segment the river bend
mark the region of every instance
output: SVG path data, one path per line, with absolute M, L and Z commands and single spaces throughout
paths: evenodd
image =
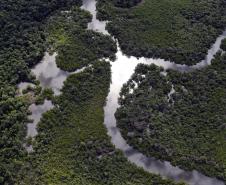
M 154 64 L 164 68 L 164 70 L 173 69 L 182 72 L 188 72 L 205 67 L 210 64 L 215 55 L 220 49 L 221 42 L 226 36 L 226 31 L 218 37 L 213 45 L 209 50 L 205 60 L 193 66 L 182 65 L 161 59 L 143 58 L 129 57 L 123 54 L 118 44 L 117 47 L 116 60 L 111 63 L 112 80 L 109 93 L 107 97 L 106 105 L 104 108 L 104 123 L 106 127 L 112 143 L 117 149 L 121 150 L 129 161 L 139 167 L 140 167 L 149 172 L 161 175 L 164 178 L 169 178 L 178 181 L 184 181 L 191 185 L 224 185 L 223 182 L 215 178 L 210 178 L 195 170 L 190 172 L 171 165 L 170 162 L 165 161 L 161 161 L 155 158 L 147 157 L 127 144 L 116 125 L 116 120 L 114 114 L 119 107 L 118 100 L 120 91 L 122 87 L 131 77 L 137 65 L 141 63 L 149 65 Z M 60 70 L 56 65 L 56 54 L 52 55 L 46 53 L 44 59 L 32 69 L 32 71 L 40 82 L 42 87 L 49 87 L 53 89 L 55 95 L 59 95 L 64 82 L 70 73 Z M 99 21 L 96 16 L 96 0 L 83 0 L 83 4 L 81 8 L 91 13 L 93 17 L 91 22 L 88 25 L 88 29 L 110 35 L 106 29 L 105 29 L 107 21 Z M 43 105 L 36 105 L 32 104 L 29 109 L 33 114 L 29 117 L 34 120 L 32 124 L 28 124 L 28 136 L 34 136 L 37 134 L 36 127 L 43 113 L 54 107 L 51 101 L 45 101 Z M 29 84 L 21 83 L 18 87 L 22 89 L 24 88 Z M 32 151 L 32 147 L 26 149 Z M 81 72 L 83 69 L 74 72 Z

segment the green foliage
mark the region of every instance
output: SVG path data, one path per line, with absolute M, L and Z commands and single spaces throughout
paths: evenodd
M 30 74 L 29 67 L 37 63 L 41 58 L 46 47 L 45 44 L 45 38 L 44 23 L 48 16 L 57 10 L 62 9 L 73 4 L 80 4 L 82 1 L 72 0 L 63 1 L 61 0 L 37 0 L 33 1 L 27 0 L 1 0 L 0 9 L 0 137 L 0 184 L 13 184 L 18 183 L 17 177 L 21 168 L 23 167 L 26 154 L 23 144 L 25 140 L 28 109 L 28 104 L 29 100 L 25 97 L 17 97 L 16 85 L 22 81 L 30 81 L 35 79 Z
M 62 69 L 68 71 L 74 71 L 94 62 L 98 59 L 105 58 L 109 58 L 114 59 L 116 50 L 116 45 L 110 36 L 107 36 L 90 30 L 86 30 L 87 26 L 87 23 L 91 21 L 91 15 L 85 11 L 77 8 L 73 8 L 68 12 L 62 12 L 53 17 L 48 21 L 48 25 L 47 29 L 49 33 L 48 39 L 50 44 L 58 51 L 57 61 L 57 65 Z
M 169 69 L 167 77 L 161 74 L 163 70 L 155 66 L 138 65 L 135 73 L 128 83 L 122 89 L 120 101 L 121 106 L 116 112 L 117 124 L 121 130 L 124 138 L 134 147 L 146 155 L 169 161 L 174 165 L 179 166 L 184 169 L 191 170 L 195 169 L 209 176 L 213 176 L 221 179 L 226 180 L 225 166 L 226 162 L 226 147 L 225 143 L 226 125 L 225 107 L 226 101 L 226 55 L 221 56 L 220 52 L 213 61 L 212 65 L 204 69 L 189 73 L 180 73 Z M 173 85 L 176 92 L 170 94 Z M 134 88 L 134 83 L 138 83 L 138 89 Z M 130 89 L 135 89 L 134 93 L 130 93 Z
M 34 139 L 30 136 L 29 136 L 26 141 L 26 145 L 28 146 L 32 145 L 32 140 Z
M 38 105 L 42 105 L 44 103 L 45 99 L 43 96 L 37 96 L 35 99 L 35 104 Z
M 2 0 L 0 7 L 0 149 L 0 184 L 83 184 L 87 185 L 124 184 L 136 185 L 147 184 L 170 185 L 175 183 L 168 180 L 163 180 L 159 176 L 147 173 L 128 162 L 123 155 L 112 146 L 103 123 L 103 108 L 110 84 L 110 64 L 106 62 L 101 62 L 97 59 L 106 58 L 115 59 L 116 45 L 110 37 L 87 29 L 87 24 L 91 19 L 92 15 L 72 5 L 81 5 L 81 0 Z M 137 96 L 141 98 L 138 102 L 139 111 L 149 104 L 154 111 L 153 122 L 160 119 L 161 127 L 154 132 L 153 143 L 159 141 L 161 145 L 154 145 L 153 155 L 163 159 L 170 159 L 173 163 L 190 168 L 196 168 L 208 174 L 223 178 L 226 178 L 222 171 L 223 167 L 219 161 L 226 162 L 224 140 L 225 136 L 224 131 L 225 125 L 221 123 L 224 107 L 220 102 L 225 103 L 224 76 L 225 69 L 216 61 L 213 67 L 200 74 L 196 73 L 184 77 L 172 71 L 167 79 L 158 76 L 161 69 L 151 66 L 152 76 L 150 80 L 157 93 L 150 97 L 150 101 L 144 103 L 142 98 L 146 91 L 145 87 Z M 221 31 L 225 16 L 224 11 L 225 4 L 222 0 L 212 1 L 193 1 L 189 0 L 177 1 L 145 1 L 138 6 L 131 9 L 125 8 L 134 6 L 141 1 L 137 0 L 131 1 L 130 0 L 99 1 L 99 15 L 112 21 L 107 28 L 117 37 L 124 52 L 130 55 L 143 56 L 160 56 L 164 58 L 169 58 L 181 63 L 195 62 L 203 57 L 207 48 Z M 39 134 L 34 142 L 29 137 L 26 143 L 34 145 L 36 153 L 27 155 L 23 146 L 26 142 L 25 138 L 29 101 L 29 96 L 17 97 L 16 91 L 16 84 L 22 81 L 33 81 L 38 87 L 29 89 L 25 93 L 31 90 L 36 97 L 36 103 L 42 103 L 45 98 L 53 100 L 53 92 L 49 89 L 42 90 L 38 82 L 30 73 L 30 68 L 39 62 L 48 47 L 58 52 L 57 65 L 64 70 L 72 71 L 92 63 L 92 67 L 87 68 L 83 73 L 71 75 L 65 83 L 61 96 L 54 98 L 55 108 L 45 114 L 38 127 Z M 173 96 L 174 104 L 167 105 L 164 97 L 171 88 L 167 81 L 173 83 L 178 92 L 178 96 Z M 177 129 L 165 126 L 166 122 L 164 116 L 165 112 L 171 124 L 180 125 Z M 193 93 L 183 98 L 181 83 Z M 191 126 L 184 127 L 185 120 L 190 123 L 187 115 L 195 116 Z M 184 136 L 179 133 L 192 138 L 192 144 L 184 144 Z M 210 117 L 205 126 L 194 124 L 203 121 L 204 117 Z M 170 145 L 166 140 L 173 141 L 173 155 L 167 150 Z M 131 142 L 145 153 L 146 145 L 135 145 L 136 139 Z M 190 80 L 200 83 L 198 89 Z M 138 125 L 138 135 L 144 129 Z M 141 67 L 136 70 L 142 69 L 142 73 L 146 71 L 146 67 Z M 140 114 L 145 116 L 149 113 L 144 111 Z M 162 128 L 168 128 L 167 132 L 162 132 Z M 205 112 L 198 106 L 202 108 L 208 105 Z M 175 131 L 179 138 L 173 138 Z M 181 110 L 183 118 L 178 115 Z M 198 133 L 201 138 L 195 139 Z M 173 117 L 178 117 L 176 123 Z M 166 138 L 169 132 L 171 138 Z M 64 11 L 69 7 L 71 11 Z M 195 150 L 188 150 L 192 146 Z M 188 164 L 188 160 L 195 161 Z M 210 140 L 212 145 L 205 141 Z M 209 156 L 202 153 L 204 150 Z M 196 114 L 192 110 L 198 110 Z M 144 121 L 142 125 L 148 125 Z M 189 105 L 193 103 L 193 108 Z M 133 118 L 130 114 L 128 118 Z M 220 125 L 219 129 L 215 125 Z M 197 116 L 198 112 L 201 116 Z
M 118 151 L 113 147 L 107 134 L 106 129 L 103 124 L 104 118 L 103 108 L 110 84 L 110 64 L 106 62 L 95 62 L 93 66 L 78 74 L 71 75 L 66 81 L 62 90 L 62 94 L 56 100 L 56 104 L 55 108 L 45 114 L 40 123 L 38 129 L 39 134 L 36 139 L 37 143 L 34 147 L 36 152 L 33 157 L 32 166 L 36 166 L 37 168 L 26 169 L 29 171 L 26 174 L 35 170 L 39 173 L 33 173 L 34 176 L 27 176 L 27 178 L 36 179 L 35 184 L 57 184 L 61 185 L 76 184 L 95 185 L 118 184 L 129 184 L 134 185 L 147 184 L 170 185 L 175 184 L 168 180 L 163 180 L 158 176 L 147 173 L 131 164 L 127 162 L 123 154 Z
M 22 145 L 23 143 L 24 137 L 26 133 L 25 131 L 27 119 L 26 120 L 27 115 L 27 111 L 28 105 L 26 100 L 22 98 L 17 97 L 17 98 L 12 97 L 8 94 L 4 94 L 4 98 L 1 98 L 0 105 L 0 136 L 1 134 L 0 143 L 0 167 L 1 185 L 6 183 L 13 184 L 16 177 L 16 173 L 22 165 L 22 159 L 25 153 Z M 14 94 L 15 96 L 15 89 Z
M 54 93 L 52 89 L 48 88 L 45 89 L 38 94 L 36 94 L 35 99 L 35 103 L 36 105 L 40 105 L 44 103 L 45 99 L 49 100 L 53 100 L 54 98 Z
M 48 100 L 52 100 L 53 98 L 54 93 L 52 89 L 51 88 L 47 88 L 42 91 L 42 95 Z
M 223 41 L 222 39 L 221 48 L 224 52 L 225 50 L 226 52 L 226 39 L 224 39 Z
M 226 13 L 225 9 L 226 5 L 224 0 L 212 0 L 208 1 L 204 0 L 199 1 L 195 0 L 146 0 L 138 6 L 128 9 L 124 9 L 115 7 L 112 0 L 104 0 L 102 1 L 98 1 L 98 17 L 102 19 L 110 21 L 107 27 L 108 31 L 118 39 L 121 48 L 124 53 L 130 56 L 143 57 L 158 57 L 173 61 L 177 63 L 191 65 L 203 60 L 207 52 L 207 51 L 214 42 L 219 34 L 225 29 L 226 21 Z
M 70 71 L 74 71 L 81 68 L 93 63 L 96 60 L 100 58 L 114 58 L 114 55 L 116 51 L 116 46 L 112 40 L 109 36 L 104 36 L 98 33 L 96 33 L 92 31 L 85 31 L 85 33 L 82 33 L 82 31 L 77 31 L 75 35 L 75 37 L 70 39 L 71 43 L 68 44 L 59 48 L 59 55 L 57 58 L 57 65 L 64 70 Z
M 127 8 L 133 7 L 134 6 L 141 2 L 143 0 L 112 0 L 113 4 L 118 7 Z

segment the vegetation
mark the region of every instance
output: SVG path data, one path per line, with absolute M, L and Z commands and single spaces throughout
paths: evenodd
M 70 75 L 66 81 L 62 90 L 62 94 L 55 101 L 55 108 L 45 114 L 40 123 L 38 129 L 39 134 L 36 140 L 35 151 L 32 163 L 32 169 L 27 168 L 25 177 L 19 180 L 25 184 L 29 183 L 38 184 L 79 184 L 92 185 L 121 184 L 129 184 L 133 185 L 148 184 L 168 185 L 175 184 L 168 180 L 162 180 L 159 176 L 149 174 L 127 162 L 123 154 L 116 150 L 112 145 L 109 138 L 106 133 L 106 129 L 103 124 L 104 118 L 103 108 L 110 84 L 110 64 L 106 62 L 96 62 L 90 67 L 81 73 Z
M 110 64 L 99 59 L 108 58 L 114 60 L 116 50 L 116 46 L 111 37 L 86 29 L 92 15 L 78 8 L 82 0 L 2 0 L 0 6 L 0 154 L 0 184 L 79 184 L 92 185 L 119 184 L 132 185 L 149 184 L 167 185 L 176 184 L 169 180 L 164 180 L 159 176 L 147 173 L 128 162 L 120 151 L 116 150 L 112 145 L 103 124 L 103 108 L 110 84 Z M 133 78 L 139 78 L 141 85 L 135 92 L 136 96 L 128 95 L 126 85 L 121 93 L 126 95 L 126 100 L 121 99 L 122 108 L 118 111 L 117 117 L 125 138 L 128 130 L 132 129 L 136 137 L 128 138 L 129 142 L 146 154 L 169 160 L 175 164 L 190 169 L 195 168 L 207 174 L 225 179 L 224 165 L 226 161 L 224 144 L 225 136 L 225 112 L 223 104 L 225 103 L 225 57 L 219 55 L 215 61 L 213 66 L 201 71 L 183 75 L 174 71 L 170 71 L 167 77 L 160 76 L 161 69 L 154 67 L 139 66 Z M 161 57 L 174 60 L 178 63 L 194 63 L 203 58 L 206 50 L 222 30 L 225 23 L 225 4 L 224 0 L 208 1 L 183 0 L 171 2 L 167 0 L 161 1 L 148 1 L 132 0 L 105 0 L 99 2 L 99 18 L 112 20 L 107 29 L 117 37 L 124 52 L 129 55 Z M 65 83 L 60 97 L 53 97 L 52 89 L 42 89 L 35 77 L 30 74 L 30 68 L 39 62 L 47 48 L 58 52 L 57 64 L 62 70 L 72 71 L 92 64 L 84 72 L 71 75 Z M 56 107 L 45 114 L 38 127 L 39 134 L 36 139 L 29 138 L 25 139 L 29 113 L 28 107 L 31 102 L 30 96 L 17 96 L 16 85 L 22 81 L 32 82 L 38 86 L 22 91 L 34 95 L 36 103 L 41 103 L 46 99 L 51 99 Z M 153 126 L 153 131 L 151 139 L 143 132 L 146 125 Z M 172 83 L 178 92 L 169 97 L 169 103 L 165 97 L 171 88 Z M 23 146 L 26 143 L 34 147 L 35 152 L 28 155 Z M 134 126 L 125 126 L 124 121 L 133 118 L 136 123 Z M 138 75 L 140 73 L 151 74 L 148 82 Z M 134 118 L 129 113 L 138 108 L 141 114 Z M 150 94 L 147 89 L 146 83 L 152 83 L 154 91 Z M 135 102 L 127 112 L 127 107 L 129 98 Z M 150 98 L 150 101 L 144 101 L 144 95 Z M 136 120 L 144 115 L 145 121 Z M 190 137 L 191 141 L 187 143 L 185 139 Z M 192 119 L 187 119 L 190 114 Z M 141 141 L 147 141 L 146 145 Z M 197 87 L 194 82 L 198 83 Z
M 0 184 L 99 184 L 150 184 L 169 185 L 174 183 L 168 180 L 163 180 L 158 176 L 149 174 L 127 162 L 121 153 L 115 150 L 106 134 L 106 130 L 103 124 L 103 109 L 110 82 L 110 65 L 106 62 L 97 62 L 97 59 L 108 57 L 113 59 L 116 47 L 111 38 L 92 31 L 86 31 L 87 24 L 92 17 L 86 12 L 74 7 L 69 11 L 63 8 L 73 5 L 80 5 L 82 1 L 70 0 L 65 1 L 57 0 L 43 0 L 39 1 L 17 0 L 8 1 L 2 0 L 0 7 L 0 23 L 1 27 L 0 34 L 0 131 Z M 61 97 L 53 98 L 53 91 L 49 89 L 42 89 L 38 82 L 30 73 L 30 68 L 38 62 L 47 48 L 58 51 L 57 63 L 63 69 L 71 71 L 92 63 L 94 64 L 81 74 L 75 74 L 69 77 L 65 84 Z M 26 139 L 26 124 L 30 121 L 26 118 L 30 113 L 27 108 L 31 102 L 31 94 L 35 99 L 36 103 L 42 103 L 44 99 L 52 99 L 57 107 L 45 114 L 38 128 L 39 134 L 35 140 L 30 137 Z M 37 85 L 24 90 L 24 96 L 16 96 L 16 85 L 22 81 L 32 82 Z M 23 146 L 25 143 L 34 145 L 35 153 L 28 154 Z M 121 175 L 117 176 L 120 169 Z
M 128 143 L 146 155 L 169 161 L 174 165 L 178 166 L 184 169 L 191 170 L 195 169 L 209 176 L 217 177 L 226 181 L 226 171 L 225 167 L 226 161 L 226 147 L 225 143 L 226 129 L 225 105 L 226 103 L 226 54 L 222 55 L 218 53 L 211 66 L 204 69 L 189 73 L 180 73 L 170 69 L 167 76 L 162 75 L 163 69 L 153 66 L 139 65 L 136 69 L 135 73 L 129 81 L 123 88 L 121 94 L 120 103 L 121 107 L 117 111 L 116 116 L 117 120 L 117 124 Z M 139 88 L 134 88 L 137 83 Z M 131 94 L 131 89 L 135 90 Z M 172 88 L 175 90 L 174 94 Z
M 205 58 L 207 51 L 214 42 L 219 34 L 225 29 L 226 21 L 226 14 L 225 10 L 226 4 L 224 0 L 174 0 L 145 0 L 138 6 L 128 9 L 118 8 L 114 0 L 104 0 L 102 1 L 98 1 L 98 17 L 103 20 L 108 20 L 110 21 L 107 27 L 108 31 L 118 39 L 122 51 L 129 56 L 162 58 L 168 60 L 175 61 L 176 63 L 192 65 L 200 61 Z M 121 3 L 122 7 L 124 1 L 116 1 Z
M 134 6 L 141 2 L 143 0 L 114 0 L 112 1 L 115 6 L 125 8 L 129 8 Z
M 25 153 L 22 146 L 22 142 L 24 138 L 27 119 L 27 112 L 28 104 L 25 98 L 18 97 L 14 98 L 15 94 L 15 89 L 8 87 L 8 89 L 1 89 L 0 92 L 2 96 L 0 96 L 0 136 L 1 134 L 0 141 L 0 184 L 8 183 L 12 185 L 16 177 L 15 173 L 22 165 L 22 159 Z
M 57 0 L 44 0 L 40 1 L 18 0 L 2 0 L 0 6 L 0 137 L 0 184 L 16 184 L 18 172 L 22 168 L 26 154 L 23 144 L 25 140 L 28 110 L 29 101 L 26 96 L 22 97 L 17 97 L 16 85 L 21 81 L 29 81 L 33 79 L 30 73 L 29 67 L 37 63 L 42 56 L 45 49 L 45 36 L 43 24 L 46 18 L 51 14 L 59 9 L 62 9 L 73 4 L 80 4 L 80 2 L 75 0 L 69 0 L 65 1 Z
M 61 69 L 68 71 L 74 71 L 81 68 L 93 63 L 98 59 L 103 58 L 109 58 L 114 59 L 116 50 L 116 45 L 110 36 L 105 35 L 95 32 L 91 30 L 86 30 L 87 26 L 87 23 L 91 21 L 91 15 L 87 12 L 76 7 L 66 11 L 62 12 L 54 16 L 49 20 L 47 29 L 49 34 L 48 40 L 51 45 L 58 51 L 57 64 Z
M 45 89 L 40 92 L 40 94 L 36 95 L 35 98 L 35 104 L 39 105 L 44 103 L 45 100 L 54 100 L 54 93 L 52 89 L 48 88 Z
M 222 39 L 221 49 L 224 51 L 226 51 L 226 39 L 224 39 L 223 41 Z
M 36 82 L 31 74 L 29 68 L 39 62 L 43 56 L 44 51 L 53 44 L 61 46 L 59 57 L 59 61 L 66 62 L 61 57 L 64 53 L 62 45 L 51 42 L 50 38 L 54 38 L 55 34 L 50 28 L 55 24 L 53 20 L 49 20 L 49 16 L 51 16 L 58 11 L 57 15 L 61 15 L 60 12 L 73 5 L 81 5 L 81 0 L 44 0 L 40 1 L 18 0 L 10 0 L 12 1 L 2 0 L 0 7 L 0 89 L 0 131 L 1 135 L 0 142 L 0 184 L 15 184 L 19 169 L 23 166 L 26 155 L 26 151 L 23 147 L 23 143 L 25 143 L 26 127 L 28 111 L 27 111 L 30 101 L 29 96 L 20 97 L 16 97 L 16 85 L 22 81 L 28 81 Z M 83 62 L 82 57 L 78 59 L 79 54 L 85 51 L 89 54 L 83 58 L 94 59 L 104 57 L 110 57 L 113 53 L 104 52 L 104 48 L 109 48 L 114 51 L 114 43 L 108 38 L 91 32 L 85 31 L 87 23 L 91 18 L 89 14 L 76 8 L 74 8 L 70 15 L 73 20 L 67 22 L 61 26 L 71 34 L 67 33 L 71 43 L 77 42 L 76 38 L 71 37 L 73 34 L 80 33 L 79 41 L 82 46 L 79 51 L 75 44 L 68 45 L 64 48 L 77 51 L 75 60 L 73 55 L 73 61 L 78 61 L 77 66 L 85 65 L 89 62 Z M 40 85 L 32 91 L 36 96 L 35 103 L 42 103 L 45 98 L 52 99 L 52 94 L 49 90 L 45 90 L 41 93 Z M 89 45 L 90 49 L 84 49 L 92 37 L 94 45 Z M 69 30 L 69 24 L 75 24 L 73 28 Z M 92 48 L 100 48 L 97 52 Z M 56 32 L 60 30 L 54 28 Z M 65 57 L 66 61 L 70 59 Z M 62 63 L 62 66 L 67 65 Z M 27 93 L 25 89 L 24 93 Z

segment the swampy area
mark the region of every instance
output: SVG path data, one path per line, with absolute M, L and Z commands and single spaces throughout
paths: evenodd
M 63 185 L 186 185 L 224 185 L 226 181 L 226 34 L 226 1 L 219 0 L 97 0 L 1 0 L 0 7 L 0 185 Z

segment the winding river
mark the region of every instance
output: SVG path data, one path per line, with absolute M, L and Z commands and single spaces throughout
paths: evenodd
M 211 178 L 204 175 L 195 170 L 191 172 L 185 171 L 177 167 L 172 166 L 168 161 L 163 162 L 154 158 L 147 157 L 127 144 L 116 125 L 116 120 L 114 115 L 116 111 L 119 107 L 118 100 L 120 91 L 124 83 L 128 81 L 134 72 L 135 68 L 139 63 L 148 64 L 154 64 L 162 67 L 166 70 L 168 69 L 172 69 L 183 72 L 186 72 L 201 68 L 211 64 L 212 58 L 213 60 L 215 54 L 219 51 L 222 39 L 226 38 L 226 30 L 222 35 L 218 37 L 213 45 L 209 50 L 206 59 L 197 64 L 193 66 L 179 65 L 172 62 L 161 59 L 153 59 L 129 57 L 125 56 L 118 45 L 118 49 L 116 55 L 117 61 L 111 62 L 112 80 L 110 87 L 110 91 L 107 98 L 107 102 L 104 108 L 105 117 L 104 118 L 104 123 L 107 129 L 112 142 L 116 148 L 122 151 L 129 161 L 142 168 L 149 172 L 158 174 L 166 178 L 172 179 L 176 181 L 184 181 L 191 185 L 224 185 L 223 181 L 220 181 L 215 178 Z M 88 28 L 104 34 L 109 34 L 105 28 L 107 22 L 97 20 L 96 15 L 96 1 L 92 0 L 83 0 L 83 4 L 82 9 L 89 11 L 93 16 L 92 22 L 88 24 Z
M 187 72 L 210 65 L 213 58 L 217 51 L 219 51 L 222 39 L 226 38 L 226 31 L 216 39 L 216 41 L 208 52 L 206 59 L 193 66 L 180 65 L 172 62 L 161 59 L 153 59 L 129 57 L 123 54 L 119 46 L 116 54 L 116 61 L 111 62 L 112 80 L 109 93 L 107 97 L 106 105 L 104 108 L 104 123 L 113 144 L 116 148 L 122 151 L 127 159 L 132 163 L 140 167 L 149 172 L 161 175 L 163 177 L 172 179 L 176 181 L 184 181 L 191 185 L 224 185 L 223 182 L 215 178 L 211 178 L 204 175 L 195 170 L 191 172 L 185 171 L 177 167 L 173 166 L 167 161 L 161 161 L 154 158 L 147 157 L 127 144 L 116 125 L 116 120 L 114 114 L 119 106 L 118 101 L 120 91 L 124 83 L 128 81 L 134 72 L 136 67 L 139 63 L 148 64 L 146 65 L 153 64 L 163 67 L 165 70 L 172 69 L 183 72 Z M 56 65 L 56 54 L 52 55 L 46 53 L 44 58 L 32 71 L 40 82 L 41 86 L 45 87 L 49 87 L 53 89 L 55 95 L 59 95 L 64 81 L 70 73 L 60 70 Z M 107 22 L 103 21 L 99 21 L 96 17 L 96 1 L 92 0 L 83 0 L 83 4 L 81 8 L 90 12 L 93 16 L 92 22 L 88 23 L 88 28 L 101 33 L 110 35 L 105 28 Z M 32 104 L 29 109 L 32 113 L 31 118 L 35 121 L 29 125 L 28 123 L 28 136 L 33 136 L 37 135 L 36 126 L 40 119 L 42 114 L 53 107 L 52 102 L 47 101 L 42 105 L 36 105 Z M 24 88 L 27 83 L 21 83 L 19 87 Z M 79 72 L 83 69 L 76 71 Z

